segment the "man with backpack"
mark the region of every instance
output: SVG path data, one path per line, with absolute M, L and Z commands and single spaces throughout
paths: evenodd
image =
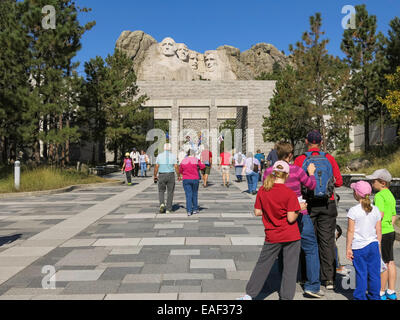
M 338 214 L 334 190 L 335 187 L 342 187 L 343 181 L 339 167 L 334 157 L 321 151 L 322 137 L 318 131 L 314 130 L 308 134 L 305 142 L 309 151 L 295 159 L 295 164 L 303 169 L 308 167 L 312 163 L 316 166 L 315 176 L 317 185 L 314 191 L 308 191 L 304 196 L 308 204 L 308 210 L 314 226 L 318 242 L 320 256 L 321 276 L 321 282 L 325 285 L 327 290 L 333 290 L 335 286 L 334 282 L 336 273 L 335 260 L 335 242 L 336 220 Z

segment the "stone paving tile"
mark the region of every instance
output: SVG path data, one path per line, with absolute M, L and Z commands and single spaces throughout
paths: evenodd
M 97 220 L 85 216 L 81 220 L 73 217 L 86 210 L 127 190 L 126 186 L 115 186 L 104 188 L 92 188 L 71 194 L 57 195 L 25 199 L 15 206 L 0 203 L 0 236 L 22 235 L 9 243 L 0 247 L 0 279 L 6 280 L 0 287 L 0 299 L 7 291 L 10 298 L 35 299 L 42 297 L 46 299 L 82 299 L 86 296 L 98 299 L 197 299 L 204 300 L 235 299 L 243 294 L 245 287 L 259 256 L 264 240 L 264 230 L 261 219 L 253 216 L 254 197 L 244 192 L 248 184 L 235 185 L 228 191 L 220 186 L 221 176 L 213 171 L 211 178 L 212 186 L 206 190 L 200 190 L 199 200 L 202 211 L 198 216 L 186 217 L 185 198 L 182 185 L 178 183 L 176 188 L 174 213 L 170 215 L 158 214 L 157 188 L 150 179 L 139 180 L 145 191 L 134 195 Z M 54 265 L 62 281 L 56 277 L 59 294 L 39 293 L 44 276 L 41 272 L 44 265 Z M 275 300 L 279 298 L 276 291 L 279 287 L 279 276 L 273 269 L 261 299 Z M 337 222 L 343 226 L 347 224 L 345 209 L 354 205 L 350 191 L 344 189 Z M 323 300 L 351 299 L 351 291 L 338 292 L 328 292 Z M 55 228 L 54 233 L 45 230 L 60 222 L 67 228 Z M 345 240 L 343 236 L 337 243 L 343 257 Z M 296 290 L 296 299 L 305 299 L 299 285 Z M 46 231 L 46 238 L 30 239 L 42 231 Z M 24 257 L 28 249 L 32 249 L 33 257 Z M 2 260 L 1 256 L 11 252 L 14 256 Z M 16 295 L 10 289 L 26 290 Z M 46 241 L 52 250 L 46 252 Z M 395 250 L 400 254 L 400 247 L 396 244 Z M 13 249 L 17 246 L 25 249 Z M 31 266 L 24 268 L 31 261 Z
M 78 249 L 74 250 L 58 262 L 55 266 L 95 266 L 99 264 L 108 256 L 110 250 L 105 250 L 101 248 L 97 248 L 95 249 Z
M 190 262 L 190 269 L 214 268 L 224 269 L 227 271 L 236 271 L 236 269 L 235 262 L 231 259 L 191 259 Z
M 159 293 L 160 291 L 160 284 L 152 283 L 133 283 L 135 284 L 129 283 L 122 283 L 118 289 L 118 293 Z
M 98 280 L 96 281 L 72 282 L 63 290 L 63 294 L 71 295 L 80 294 L 78 295 L 87 294 L 102 294 L 117 293 L 120 286 L 120 281 L 108 280 Z
M 57 272 L 54 276 L 50 278 L 50 281 L 71 282 L 80 282 L 84 281 L 86 282 L 90 282 L 98 280 L 105 270 L 104 270 L 98 269 L 100 270 L 61 270 Z

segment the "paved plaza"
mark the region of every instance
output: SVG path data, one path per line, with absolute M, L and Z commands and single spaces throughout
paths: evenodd
M 235 183 L 228 189 L 221 186 L 222 180 L 220 173 L 213 169 L 210 179 L 211 186 L 206 189 L 200 188 L 199 194 L 200 214 L 187 218 L 185 207 L 185 197 L 181 182 L 177 184 L 174 201 L 174 214 L 158 214 L 158 199 L 157 186 L 151 178 L 134 178 L 134 185 L 130 187 L 124 185 L 90 187 L 67 193 L 34 197 L 2 199 L 0 203 L 0 299 L 79 299 L 110 300 L 121 299 L 144 300 L 228 300 L 237 298 L 244 293 L 247 282 L 256 263 L 264 241 L 264 229 L 261 219 L 253 216 L 254 196 L 247 194 L 247 183 Z M 343 228 L 344 234 L 338 242 L 339 251 L 343 265 L 351 264 L 345 258 L 346 210 L 355 204 L 351 189 L 339 188 L 341 198 L 338 223 Z M 277 300 L 280 278 L 275 266 L 259 299 Z M 336 291 L 327 291 L 324 300 L 346 300 L 352 298 L 352 290 L 345 290 L 343 277 L 338 274 Z M 295 299 L 308 301 L 298 283 Z M 395 255 L 399 267 L 400 247 L 396 241 Z M 43 285 L 50 283 L 55 279 L 55 288 L 44 289 Z M 109 177 L 122 179 L 120 172 Z

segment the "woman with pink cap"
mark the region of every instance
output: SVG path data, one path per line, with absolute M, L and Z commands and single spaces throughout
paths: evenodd
M 354 300 L 381 300 L 380 295 L 380 280 L 381 262 L 380 245 L 382 236 L 381 227 L 381 215 L 379 209 L 371 204 L 370 198 L 372 191 L 372 186 L 367 182 L 362 181 L 350 185 L 354 192 L 354 198 L 360 203 L 351 208 L 348 213 L 348 224 L 346 253 L 347 259 L 353 262 L 356 273 L 356 288 L 353 295 Z

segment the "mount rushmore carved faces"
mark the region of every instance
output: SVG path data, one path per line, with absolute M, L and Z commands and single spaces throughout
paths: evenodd
M 185 62 L 188 62 L 189 60 L 189 51 L 186 45 L 182 43 L 178 44 L 177 45 L 177 49 L 176 53 L 179 59 Z
M 216 70 L 217 64 L 217 58 L 215 53 L 211 51 L 207 51 L 206 53 L 205 51 L 205 59 L 204 57 L 205 64 L 208 70 L 211 71 L 211 72 Z
M 189 61 L 190 67 L 194 70 L 198 70 L 198 54 L 195 52 L 191 52 L 189 56 Z
M 168 57 L 170 56 L 174 56 L 176 52 L 176 44 L 174 40 L 172 38 L 168 37 L 161 42 L 160 46 L 162 54 Z

